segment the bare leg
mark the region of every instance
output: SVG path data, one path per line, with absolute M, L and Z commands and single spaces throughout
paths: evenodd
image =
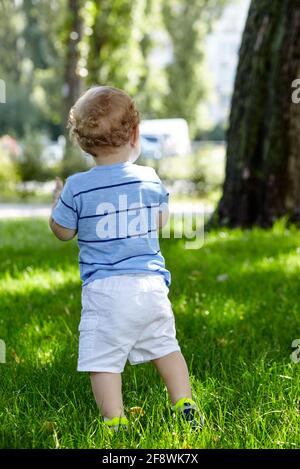
M 156 367 L 159 373 L 166 385 L 173 405 L 181 398 L 185 397 L 188 398 L 192 398 L 191 387 L 190 385 L 188 369 L 184 358 L 181 352 L 173 352 L 165 356 L 151 361 Z
M 110 419 L 117 417 L 123 417 L 125 416 L 124 412 L 122 394 L 122 382 L 120 373 L 96 372 L 91 372 L 90 375 L 93 392 L 97 405 L 103 417 Z

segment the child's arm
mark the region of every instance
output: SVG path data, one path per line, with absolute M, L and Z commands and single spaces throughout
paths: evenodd
M 60 178 L 56 178 L 56 185 L 53 194 L 53 203 L 51 213 L 49 220 L 49 225 L 52 231 L 57 238 L 63 241 L 67 241 L 72 239 L 76 236 L 77 230 L 64 227 L 55 222 L 53 218 L 52 217 L 52 213 L 58 202 L 62 191 L 63 189 L 63 184 Z
M 157 226 L 158 230 L 162 229 L 167 223 L 169 218 L 169 193 L 162 183 L 162 182 L 157 174 L 155 173 L 156 176 L 160 184 L 159 187 L 159 193 L 160 191 L 159 200 L 159 205 L 157 219 Z
M 164 210 L 158 212 L 158 219 L 157 221 L 158 229 L 162 229 L 167 223 L 169 218 L 169 209 L 167 205 L 165 204 Z
M 49 224 L 49 225 L 52 231 L 57 238 L 63 241 L 67 241 L 72 239 L 76 236 L 77 230 L 70 230 L 72 229 L 65 228 L 58 224 L 53 220 L 51 216 L 50 215 Z

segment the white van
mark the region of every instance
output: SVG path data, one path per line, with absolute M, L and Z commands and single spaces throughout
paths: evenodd
M 191 141 L 190 141 L 188 125 L 186 120 L 181 118 L 175 118 L 173 119 L 164 119 L 142 120 L 140 124 L 140 130 L 142 150 L 142 155 L 146 157 L 159 159 L 164 156 L 188 155 L 191 151 Z

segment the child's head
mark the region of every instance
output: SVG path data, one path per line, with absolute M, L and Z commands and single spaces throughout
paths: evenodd
M 89 89 L 80 97 L 70 111 L 68 125 L 71 137 L 75 139 L 83 150 L 94 156 L 98 156 L 99 154 L 112 155 L 122 147 L 129 145 L 129 141 L 136 140 L 138 126 L 140 119 L 139 113 L 135 106 L 134 102 L 123 90 L 108 86 L 98 86 Z

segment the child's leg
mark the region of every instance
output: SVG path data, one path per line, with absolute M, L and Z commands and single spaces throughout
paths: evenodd
M 110 419 L 117 417 L 123 417 L 125 416 L 124 412 L 122 394 L 122 382 L 120 373 L 98 372 L 91 372 L 90 375 L 93 392 L 97 405 L 103 417 Z
M 188 369 L 184 358 L 181 352 L 173 352 L 165 356 L 151 361 L 154 363 L 166 385 L 173 405 L 181 398 L 192 398 Z
M 152 360 L 159 372 L 166 385 L 173 405 L 171 409 L 180 413 L 193 429 L 203 429 L 204 417 L 200 413 L 198 406 L 192 399 L 192 395 L 187 366 L 184 358 L 181 352 L 173 352 L 158 359 Z

